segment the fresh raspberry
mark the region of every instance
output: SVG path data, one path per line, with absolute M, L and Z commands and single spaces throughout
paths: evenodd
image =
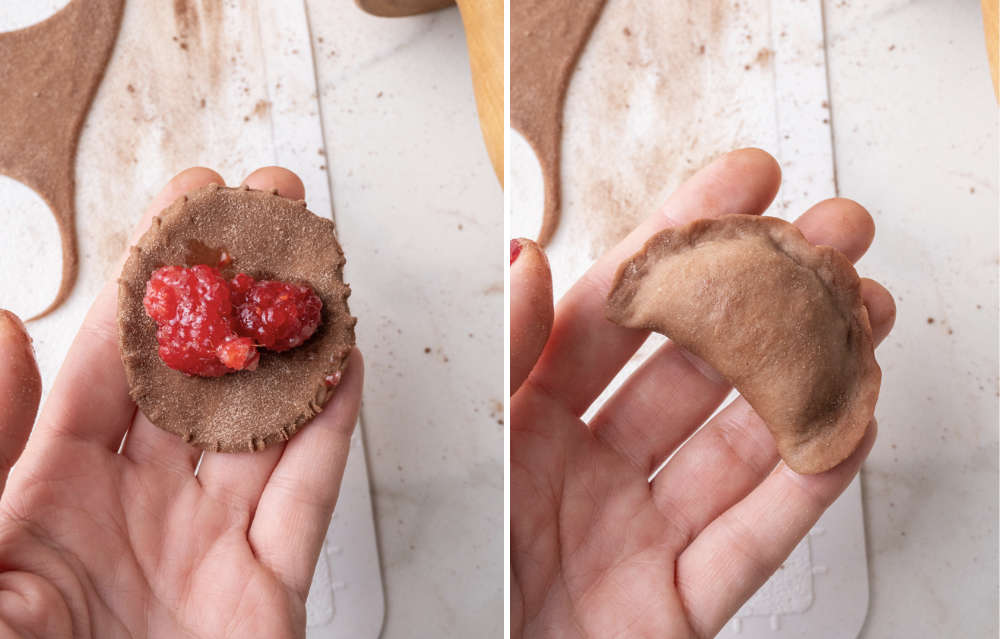
M 285 351 L 300 345 L 313 335 L 319 324 L 322 302 L 309 287 L 295 285 L 278 281 L 264 280 L 255 282 L 249 289 L 245 289 L 246 280 L 237 281 L 238 275 L 231 284 L 238 323 L 237 331 L 242 335 L 253 338 L 258 344 L 275 351 Z
M 147 284 L 144 306 L 149 316 L 158 323 L 157 336 L 160 357 L 168 367 L 193 375 L 211 377 L 220 376 L 232 371 L 256 367 L 257 355 L 246 350 L 253 350 L 252 341 L 240 339 L 234 330 L 234 317 L 228 284 L 215 268 L 203 265 L 190 267 L 166 266 L 154 272 Z
M 232 337 L 217 347 L 217 357 L 226 367 L 236 370 L 256 370 L 260 358 L 252 339 L 245 337 Z
M 244 303 L 247 294 L 254 285 L 256 281 L 248 275 L 243 273 L 239 273 L 230 280 L 231 298 L 234 309 Z
M 197 265 L 192 267 L 166 266 L 155 271 L 149 280 L 143 302 L 148 315 L 156 321 L 160 357 L 169 367 L 193 375 L 213 377 L 240 370 L 256 370 L 259 360 L 258 345 L 280 352 L 296 347 L 312 336 L 319 324 L 322 302 L 310 288 L 277 281 L 257 281 L 242 272 L 227 282 L 215 267 Z

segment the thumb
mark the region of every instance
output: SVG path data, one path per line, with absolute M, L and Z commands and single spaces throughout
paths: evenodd
M 548 260 L 538 244 L 528 239 L 512 239 L 511 244 L 510 285 L 510 394 L 514 394 L 532 370 L 546 343 L 550 333 L 554 317 L 552 283 Z
M 17 316 L 0 308 L 0 494 L 11 468 L 22 452 L 35 419 L 41 395 L 41 379 L 33 353 L 31 341 L 23 324 Z

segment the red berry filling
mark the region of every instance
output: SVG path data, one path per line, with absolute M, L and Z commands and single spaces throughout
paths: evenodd
M 203 264 L 191 267 L 165 266 L 154 272 L 147 284 L 144 306 L 148 315 L 157 322 L 158 353 L 165 364 L 171 368 L 193 375 L 213 377 L 240 370 L 256 370 L 259 358 L 258 346 L 281 352 L 300 345 L 312 336 L 319 324 L 322 302 L 309 287 L 274 281 L 255 281 L 246 274 L 238 274 L 228 283 L 215 268 Z
M 237 293 L 243 289 L 244 282 L 238 282 L 234 279 L 233 303 L 237 305 L 236 311 L 240 334 L 252 338 L 263 347 L 280 352 L 299 346 L 314 333 L 320 322 L 321 301 L 308 287 L 267 280 L 255 282 L 243 293 Z
M 259 355 L 253 342 L 250 338 L 242 337 L 231 337 L 217 347 L 216 352 L 217 358 L 227 367 L 234 370 L 256 370 L 259 359 Z

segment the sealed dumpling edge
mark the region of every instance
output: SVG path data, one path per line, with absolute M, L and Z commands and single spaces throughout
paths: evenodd
M 790 468 L 802 474 L 820 473 L 837 465 L 855 450 L 873 417 L 882 375 L 875 358 L 870 322 L 860 294 L 860 280 L 850 261 L 835 248 L 811 245 L 795 226 L 778 218 L 746 215 L 731 215 L 667 229 L 649 238 L 643 249 L 620 265 L 606 303 L 607 318 L 623 326 L 660 332 L 711 365 L 738 390 L 767 425 L 777 443 L 778 452 Z

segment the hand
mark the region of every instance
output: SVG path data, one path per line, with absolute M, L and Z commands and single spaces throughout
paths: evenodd
M 255 454 L 205 454 L 197 477 L 194 473 L 201 451 L 153 425 L 132 403 L 119 355 L 116 316 L 117 285 L 113 281 L 103 289 L 79 331 L 33 431 L 41 386 L 31 350 L 19 322 L 9 314 L 0 314 L 0 497 L 0 637 L 304 637 L 305 603 L 314 568 L 336 501 L 360 401 L 364 367 L 358 350 L 353 352 L 339 388 L 327 408 L 290 441 Z M 183 193 L 222 179 L 212 170 L 196 168 L 178 174 L 153 202 L 141 226 Z M 255 171 L 244 183 L 298 200 L 305 196 L 301 180 L 287 170 L 272 167 Z M 120 454 L 118 448 L 127 430 L 128 435 Z M 2 486 L 15 459 L 18 463 Z
M 550 274 L 543 253 L 528 241 L 511 267 L 511 606 L 513 637 L 711 637 L 770 576 L 856 474 L 875 440 L 874 422 L 857 450 L 836 468 L 815 476 L 797 475 L 780 462 L 770 431 L 742 398 L 735 400 L 681 447 L 724 399 L 730 389 L 713 370 L 669 342 L 658 348 L 586 425 L 580 417 L 649 334 L 615 325 L 605 319 L 604 302 L 617 266 L 657 231 L 704 217 L 763 212 L 777 193 L 781 173 L 774 159 L 762 151 L 749 149 L 729 153 L 686 181 L 663 207 L 593 265 L 553 310 Z M 812 243 L 834 246 L 855 262 L 873 240 L 874 224 L 868 212 L 852 201 L 834 198 L 815 205 L 795 223 Z M 892 327 L 895 311 L 891 294 L 872 280 L 863 280 L 861 290 L 876 341 L 881 341 Z M 676 454 L 651 483 L 646 478 L 676 449 Z

